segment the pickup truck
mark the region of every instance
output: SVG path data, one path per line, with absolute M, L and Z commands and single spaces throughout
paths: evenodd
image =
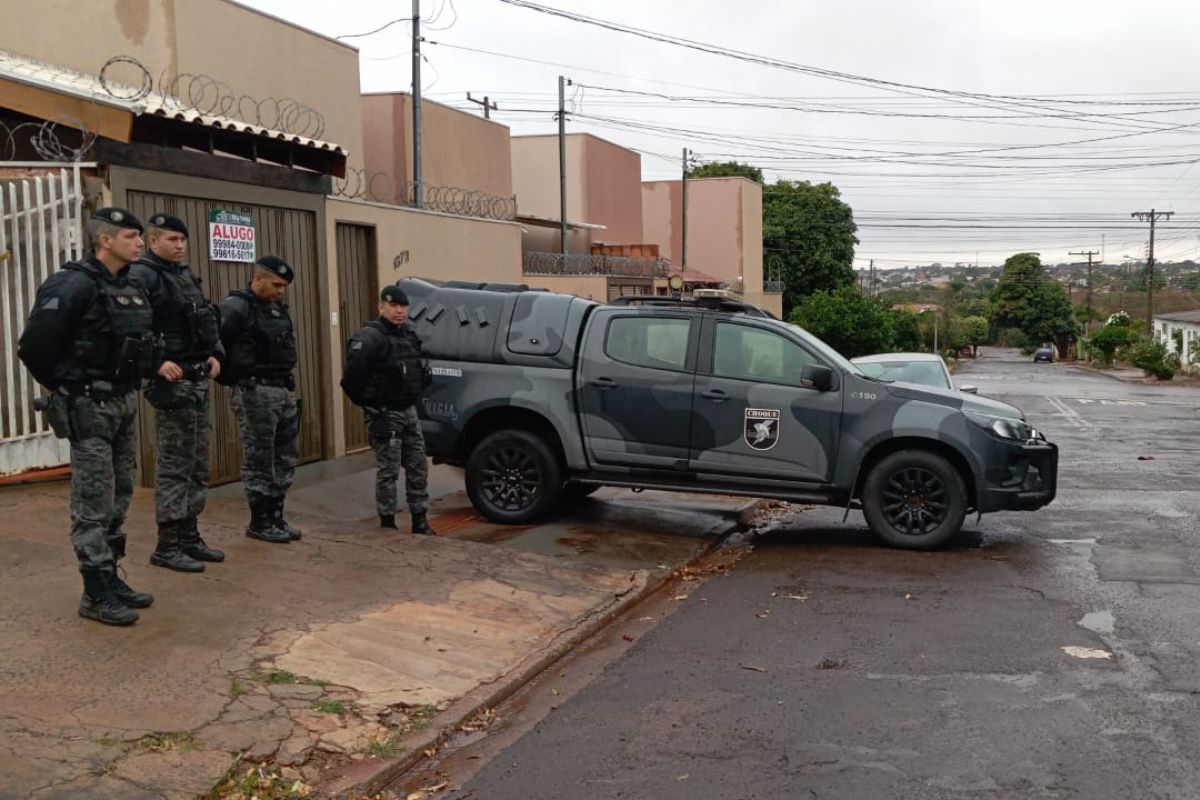
M 818 338 L 757 308 L 723 298 L 626 297 L 607 303 L 522 286 L 407 279 L 400 284 L 410 298 L 410 318 L 427 352 L 433 379 L 418 408 L 429 453 L 436 461 L 464 466 L 468 496 L 483 516 L 502 523 L 525 524 L 548 515 L 565 499 L 582 497 L 601 486 L 742 495 L 861 509 L 871 530 L 891 546 L 927 550 L 956 536 L 967 512 L 1038 509 L 1055 499 L 1058 450 L 1011 405 L 962 392 L 872 379 Z

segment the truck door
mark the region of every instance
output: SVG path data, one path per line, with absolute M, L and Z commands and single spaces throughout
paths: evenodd
M 805 364 L 824 363 L 785 332 L 747 320 L 723 320 L 710 317 L 706 320 L 696 385 L 695 415 L 690 452 L 690 469 L 704 477 L 749 484 L 766 478 L 803 484 L 824 483 L 831 480 L 837 450 L 842 404 L 841 379 L 830 392 L 801 386 L 801 372 Z
M 625 313 L 600 310 L 589 324 L 579 364 L 578 383 L 582 430 L 589 458 L 598 467 L 686 470 L 691 439 L 692 405 L 699 324 L 694 315 L 675 313 Z

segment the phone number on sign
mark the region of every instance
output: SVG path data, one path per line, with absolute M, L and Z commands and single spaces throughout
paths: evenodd
M 229 243 L 213 244 L 211 254 L 211 258 L 218 260 L 239 260 L 254 261 L 254 243 L 239 243 Z

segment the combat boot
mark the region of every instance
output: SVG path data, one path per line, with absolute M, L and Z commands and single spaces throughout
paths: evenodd
M 194 516 L 180 523 L 181 527 L 180 540 L 182 549 L 185 554 L 196 560 L 203 562 L 222 562 L 226 558 L 223 551 L 208 546 L 201 536 L 198 530 L 198 522 Z
M 203 563 L 184 552 L 181 541 L 183 529 L 188 524 L 185 520 L 159 524 L 157 548 L 150 558 L 150 564 L 178 571 L 193 573 L 203 572 L 205 568 Z
M 302 532 L 288 524 L 284 518 L 284 510 L 285 498 L 279 498 L 272 500 L 273 504 L 272 508 L 273 512 L 275 529 L 286 534 L 291 541 L 301 540 L 302 536 Z
M 436 531 L 429 525 L 426 511 L 412 512 L 412 534 L 436 536 Z
M 112 579 L 115 574 L 110 567 L 100 567 L 81 570 L 84 586 L 84 590 L 78 611 L 79 616 L 109 625 L 126 626 L 136 623 L 139 618 L 137 612 L 121 603 L 116 597 Z
M 289 543 L 292 539 L 286 532 L 276 529 L 274 523 L 273 503 L 271 499 L 261 495 L 257 495 L 250 498 L 251 521 L 245 532 L 245 536 L 271 543 Z
M 129 586 L 121 577 L 118 570 L 118 566 L 114 564 L 111 575 L 112 586 L 116 598 L 120 603 L 129 608 L 148 608 L 153 604 L 154 598 L 151 594 L 138 591 Z
M 382 528 L 393 529 L 398 529 L 395 520 L 395 515 L 393 514 L 379 515 L 381 529 Z

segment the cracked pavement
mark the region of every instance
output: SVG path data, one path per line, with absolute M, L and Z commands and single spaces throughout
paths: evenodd
M 671 498 L 600 493 L 552 523 L 524 528 L 503 528 L 483 522 L 470 508 L 461 490 L 461 474 L 447 467 L 434 468 L 432 522 L 447 535 L 431 538 L 380 532 L 373 514 L 371 461 L 353 458 L 339 467 L 323 464 L 302 473 L 289 505 L 305 539 L 285 546 L 255 542 L 242 536 L 245 510 L 236 485 L 215 490 L 201 527 L 208 542 L 227 551 L 227 560 L 198 575 L 183 575 L 146 564 L 154 542 L 151 492 L 138 489 L 128 522 L 129 554 L 123 565 L 131 585 L 154 594 L 157 601 L 131 629 L 108 628 L 77 617 L 80 582 L 67 536 L 67 483 L 0 489 L 0 516 L 24 522 L 5 531 L 0 566 L 6 601 L 0 605 L 0 800 L 67 798 L 190 798 L 205 794 L 242 759 L 285 770 L 317 786 L 328 775 L 391 749 L 393 737 L 420 725 L 405 715 L 435 715 L 463 696 L 500 684 L 574 629 L 621 604 L 657 574 L 669 572 L 731 526 L 745 500 L 694 498 L 690 505 Z

